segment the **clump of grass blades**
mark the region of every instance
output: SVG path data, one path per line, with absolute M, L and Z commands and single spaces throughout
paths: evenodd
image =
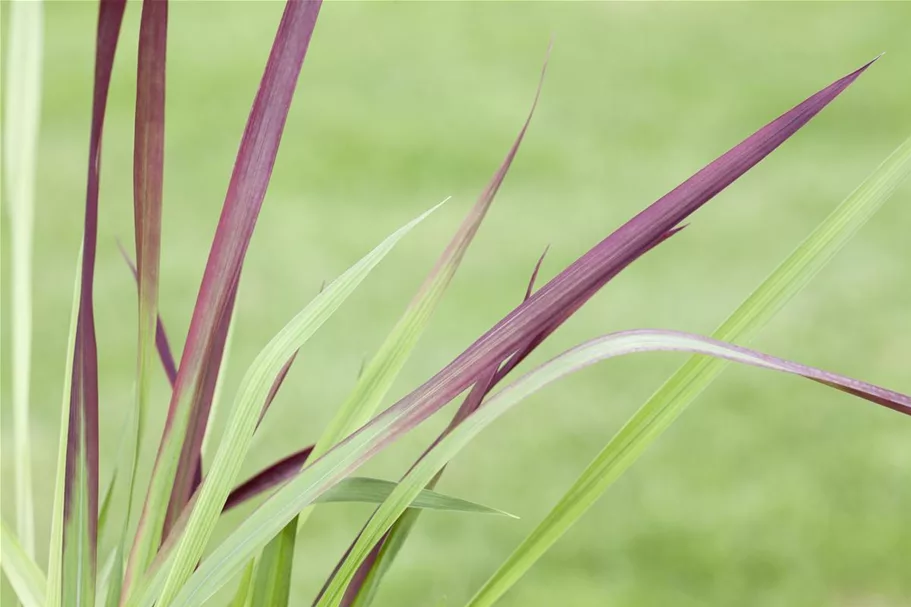
M 530 112 L 505 158 L 375 356 L 316 444 L 304 446 L 242 483 L 237 478 L 256 431 L 302 346 L 332 315 L 395 245 L 436 208 L 426 211 L 385 239 L 313 298 L 269 343 L 245 372 L 208 471 L 201 458 L 218 394 L 241 272 L 321 5 L 319 1 L 288 0 L 242 139 L 179 363 L 176 363 L 158 312 L 168 3 L 165 0 L 144 0 L 139 35 L 134 151 L 135 266 L 124 250 L 138 285 L 138 347 L 135 398 L 127 439 L 127 470 L 116 473 L 101 496 L 98 477 L 98 356 L 95 347 L 93 292 L 102 150 L 100 150 L 107 97 L 126 0 L 100 0 L 84 231 L 77 269 L 65 377 L 60 449 L 47 574 L 33 560 L 27 429 L 27 392 L 17 391 L 17 531 L 0 524 L 3 570 L 24 606 L 102 604 L 128 606 L 199 606 L 222 588 L 238 579 L 233 604 L 251 606 L 288 604 L 297 535 L 314 503 L 360 501 L 379 505 L 316 597 L 316 605 L 368 605 L 423 509 L 504 515 L 502 511 L 433 491 L 447 463 L 483 429 L 526 397 L 561 377 L 608 358 L 653 350 L 695 354 L 616 434 L 576 483 L 469 603 L 488 606 L 501 597 L 731 361 L 799 376 L 902 413 L 911 414 L 911 397 L 854 379 L 757 352 L 729 342 L 747 341 L 815 275 L 890 196 L 911 170 L 911 139 L 907 140 L 782 263 L 710 338 L 667 330 L 629 330 L 590 339 L 500 388 L 500 385 L 529 355 L 613 278 L 650 250 L 669 241 L 685 219 L 777 148 L 850 86 L 872 61 L 816 93 L 761 128 L 602 240 L 594 248 L 535 291 L 539 258 L 522 303 L 429 380 L 377 415 L 378 410 L 455 274 L 520 149 L 541 92 L 540 82 Z M 351 476 L 375 455 L 460 395 L 468 393 L 448 426 L 398 482 Z M 144 433 L 149 386 L 156 351 L 173 389 L 167 417 L 135 533 L 129 534 L 137 458 Z M 32 165 L 37 113 L 20 122 L 33 127 L 7 131 L 5 159 L 11 149 L 28 151 L 21 163 L 3 166 L 15 189 L 9 197 L 18 230 L 30 235 Z M 29 16 L 39 27 L 17 30 L 12 51 L 22 83 L 40 79 L 40 10 Z M 255 497 L 270 494 L 250 515 L 203 558 L 220 513 Z M 35 86 L 7 87 L 8 124 L 37 103 Z M 110 527 L 107 515 L 114 484 L 125 483 L 127 509 L 120 526 Z M 19 277 L 30 272 L 28 239 L 13 247 L 14 266 Z M 14 281 L 17 315 L 30 312 L 27 278 Z M 106 529 L 116 531 L 113 550 L 98 567 L 98 537 Z M 17 384 L 28 377 L 28 346 L 16 348 Z

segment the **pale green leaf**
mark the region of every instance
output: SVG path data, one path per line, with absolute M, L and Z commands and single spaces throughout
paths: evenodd
M 5 65 L 5 113 L 3 125 L 3 168 L 5 173 L 7 210 L 10 218 L 8 233 L 11 241 L 11 327 L 12 361 L 11 365 L 16 515 L 16 528 L 26 555 L 34 556 L 34 511 L 31 472 L 31 454 L 29 420 L 29 393 L 32 329 L 32 243 L 34 228 L 34 197 L 38 131 L 41 105 L 41 76 L 43 33 L 43 3 L 37 1 L 9 3 L 9 42 Z

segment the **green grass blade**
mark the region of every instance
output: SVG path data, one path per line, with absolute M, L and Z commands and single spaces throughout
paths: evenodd
M 23 607 L 44 607 L 46 602 L 45 593 L 47 584 L 43 573 L 18 540 L 7 527 L 4 521 L 0 520 L 0 564 L 4 573 L 12 586 Z
M 189 325 L 165 425 L 127 565 L 124 595 L 131 596 L 135 581 L 141 580 L 169 529 L 196 491 L 201 449 L 230 316 L 245 259 L 267 191 L 301 70 L 321 6 L 321 1 L 289 1 L 285 5 L 265 68 L 244 129 Z
M 532 106 L 522 127 L 503 161 L 467 215 L 402 316 L 376 354 L 364 368 L 355 387 L 316 443 L 311 458 L 316 459 L 354 430 L 366 423 L 373 416 L 413 350 L 452 279 L 489 209 L 516 155 L 531 121 L 540 95 L 546 68 L 544 64 Z
M 9 232 L 11 243 L 11 319 L 12 363 L 11 367 L 14 437 L 16 529 L 25 553 L 34 557 L 34 512 L 31 473 L 31 454 L 29 420 L 29 393 L 32 327 L 32 243 L 34 227 L 34 195 L 38 132 L 41 104 L 41 80 L 43 33 L 43 2 L 12 2 L 9 7 L 9 44 L 6 57 L 5 107 L 3 131 L 3 167 L 6 178 L 6 201 L 10 219 Z
M 256 561 L 251 559 L 244 571 L 237 589 L 229 607 L 249 607 L 252 596 L 251 591 L 255 573 Z
M 383 578 L 407 540 L 419 519 L 421 512 L 415 509 L 409 509 L 392 527 L 361 564 L 355 573 L 345 593 L 343 605 L 354 607 L 367 607 L 372 604 Z M 443 431 L 443 435 L 456 426 L 482 403 L 483 398 L 493 389 L 496 367 L 474 385 L 468 395 Z M 533 292 L 538 275 L 549 247 L 546 248 L 535 264 L 526 289 L 523 301 L 529 299 Z M 440 479 L 444 471 L 442 469 L 425 488 L 433 490 Z M 320 595 L 331 582 L 331 578 L 326 581 Z M 341 561 L 333 573 L 341 568 Z M 351 550 L 345 552 L 345 559 Z
M 479 591 L 469 604 L 473 607 L 492 605 L 572 526 L 597 499 L 727 366 L 727 361 L 693 357 L 670 378 L 640 409 L 598 455 L 554 508 Z M 911 171 L 911 139 L 908 139 L 842 203 L 818 227 L 743 303 L 713 334 L 715 338 L 727 341 L 748 341 L 796 294 L 816 275 L 884 203 Z
M 386 480 L 363 477 L 354 477 L 341 480 L 338 484 L 316 496 L 313 503 L 361 503 L 380 504 L 387 498 L 397 484 Z M 506 516 L 512 518 L 517 518 L 508 512 L 466 500 L 438 493 L 431 490 L 421 491 L 410 507 L 414 510 L 433 510 L 477 514 Z M 151 570 L 158 571 L 160 563 L 166 563 L 173 553 L 174 540 L 169 538 L 162 547 Z M 178 520 L 175 525 L 178 535 L 185 528 L 187 515 L 196 501 L 191 502 L 186 512 Z M 257 492 L 246 494 L 232 505 L 238 505 L 256 496 Z M 163 584 L 163 575 L 159 582 Z
M 391 528 L 421 489 L 437 475 L 441 469 L 487 426 L 527 397 L 560 378 L 606 359 L 638 353 L 662 351 L 684 352 L 719 358 L 757 367 L 801 376 L 827 386 L 843 390 L 865 399 L 911 415 L 911 397 L 869 384 L 774 357 L 710 338 L 680 332 L 657 330 L 634 330 L 610 334 L 590 341 L 570 350 L 522 377 L 493 396 L 427 453 L 400 482 L 370 520 L 344 563 L 317 605 L 323 607 L 338 606 L 356 569 L 378 540 Z
M 251 607 L 273 607 L 288 604 L 291 577 L 286 573 L 290 571 L 289 563 L 285 562 L 293 553 L 295 542 L 295 527 L 287 525 L 269 545 L 270 549 L 264 550 L 256 568 L 267 572 L 262 576 L 257 571 L 252 596 Z M 347 503 L 354 502 L 380 504 L 391 494 L 396 485 L 395 482 L 372 478 L 355 477 L 346 479 L 319 496 L 315 503 Z M 420 491 L 410 508 L 482 514 L 491 514 L 511 516 L 505 512 L 462 499 L 452 497 L 428 490 Z
M 121 586 L 121 572 L 123 568 L 123 554 L 120 546 L 115 546 L 109 555 L 100 571 L 98 581 L 98 591 L 95 603 L 97 607 L 117 607 L 119 601 Z M 113 572 L 117 572 L 116 576 Z
M 250 607 L 283 607 L 287 605 L 290 597 L 291 568 L 296 540 L 297 525 L 292 520 L 268 545 L 263 551 L 257 563 L 250 603 Z
M 390 495 L 398 484 L 394 482 L 380 479 L 364 477 L 353 477 L 344 480 L 320 495 L 315 501 L 319 503 L 348 503 L 352 502 L 371 503 L 382 503 Z M 449 496 L 429 489 L 422 489 L 411 504 L 411 508 L 418 509 L 435 510 L 468 513 L 501 515 L 513 518 L 517 517 L 506 512 L 463 499 Z
M 372 251 L 329 285 L 274 338 L 259 355 L 247 372 L 242 382 L 223 437 L 209 473 L 200 489 L 199 497 L 176 547 L 173 559 L 158 607 L 167 607 L 192 573 L 213 530 L 226 499 L 232 488 L 251 441 L 263 404 L 267 398 L 274 379 L 287 361 L 341 305 L 371 271 L 409 231 L 440 206 L 438 205 L 410 222 L 389 236 Z
M 80 247 L 76 262 L 75 280 L 64 369 L 64 379 L 57 461 L 57 468 L 51 524 L 48 564 L 47 591 L 47 607 L 60 607 L 62 594 L 62 575 L 63 539 L 67 440 L 69 421 L 69 403 L 72 376 L 70 372 L 73 364 L 81 287 L 82 248 Z
M 129 529 L 138 461 L 142 445 L 152 370 L 156 357 L 156 331 L 158 324 L 158 309 L 164 162 L 166 53 L 169 4 L 167 0 L 143 2 L 139 32 L 136 90 L 133 176 L 134 180 L 134 221 L 138 298 L 138 320 L 135 397 L 130 430 L 124 435 L 130 442 L 126 473 L 126 503 L 117 561 L 129 547 Z M 120 570 L 115 585 L 119 587 Z
M 668 331 L 639 330 L 613 334 L 591 341 L 568 352 L 508 387 L 469 417 L 425 457 L 431 458 L 431 464 L 420 463 L 396 488 L 376 513 L 384 515 L 378 524 L 372 521 L 356 547 L 362 558 L 442 466 L 487 424 L 529 394 L 562 376 L 606 358 L 647 351 L 679 351 L 720 357 L 763 368 L 799 375 L 911 415 L 911 397 L 858 381 L 768 356 L 704 337 Z M 190 607 L 205 601 L 240 571 L 257 550 L 278 533 L 297 514 L 328 489 L 337 484 L 408 429 L 422 413 L 403 408 L 387 412 L 348 437 L 345 441 L 308 466 L 240 524 L 199 566 L 172 605 Z M 158 582 L 153 580 L 143 606 L 148 607 L 153 603 Z M 349 581 L 343 576 L 335 576 L 336 591 L 342 591 Z M 340 597 L 327 594 L 328 604 Z M 347 562 L 357 567 L 358 559 Z
M 375 355 L 363 369 L 353 390 L 337 411 L 316 443 L 310 459 L 316 459 L 346 436 L 371 419 L 395 381 L 425 330 L 434 311 L 441 300 L 486 215 L 516 156 L 533 117 L 540 95 L 546 71 L 546 62 L 543 66 L 531 108 L 519 132 L 504 159 L 468 213 L 403 314 Z M 284 585 L 290 576 L 293 559 L 293 539 L 290 546 L 285 531 L 264 549 L 264 557 L 257 570 L 257 576 L 271 578 Z M 308 519 L 311 510 L 307 509 L 288 525 L 299 531 Z M 267 563 L 284 564 L 288 568 L 281 572 L 273 572 L 263 565 Z M 286 561 L 267 553 L 280 549 L 292 553 Z

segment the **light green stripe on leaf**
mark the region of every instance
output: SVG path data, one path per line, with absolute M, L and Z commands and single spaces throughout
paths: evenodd
M 637 412 L 599 454 L 546 517 L 477 593 L 470 603 L 471 607 L 492 605 L 573 525 L 598 498 L 727 366 L 726 361 L 695 356 L 681 367 Z M 743 303 L 712 335 L 716 340 L 748 342 L 795 295 L 817 274 L 886 201 L 911 171 L 911 138 L 896 150 L 845 200 L 811 234 Z
M 32 243 L 34 227 L 34 198 L 38 135 L 41 103 L 41 78 L 43 31 L 43 3 L 35 2 L 12 2 L 9 6 L 9 42 L 5 65 L 5 113 L 3 125 L 3 161 L 6 184 L 6 206 L 10 219 L 9 233 L 11 242 L 11 308 L 12 357 L 11 374 L 12 384 L 15 487 L 16 509 L 16 528 L 25 553 L 34 557 L 34 511 L 31 474 L 31 454 L 29 420 L 29 393 L 32 327 Z

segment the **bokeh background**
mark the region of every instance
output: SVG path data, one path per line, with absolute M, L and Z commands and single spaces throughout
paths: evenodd
M 393 391 L 400 396 L 436 371 L 519 301 L 533 264 L 546 244 L 551 246 L 542 275 L 548 279 L 625 220 L 764 123 L 884 50 L 887 55 L 802 132 L 695 216 L 691 227 L 621 275 L 543 347 L 538 362 L 586 338 L 623 328 L 656 327 L 709 333 L 805 235 L 911 132 L 911 4 L 451 3 L 330 3 L 325 5 L 305 64 L 275 172 L 246 264 L 225 394 L 229 403 L 243 371 L 259 350 L 319 289 L 399 225 L 450 194 L 454 200 L 405 240 L 303 351 L 256 441 L 246 473 L 314 440 L 411 296 L 465 212 L 503 157 L 527 112 L 550 37 L 555 41 L 541 103 L 517 160 L 442 307 Z M 895 414 L 803 381 L 755 370 L 730 369 L 501 602 L 505 605 L 818 605 L 888 607 L 911 604 L 911 423 Z M 426 514 L 383 586 L 380 605 L 460 605 L 544 515 L 621 424 L 683 360 L 680 355 L 649 355 L 604 363 L 548 388 L 485 432 L 450 468 L 440 489 L 517 513 L 521 521 L 450 514 Z M 283 6 L 277 2 L 174 2 L 170 19 L 162 314 L 179 353 L 241 133 Z M 36 214 L 33 415 L 36 506 L 42 560 L 48 532 L 68 312 L 84 202 L 96 4 L 49 1 Z M 911 184 L 906 184 L 841 255 L 766 329 L 756 345 L 769 352 L 911 392 Z M 96 297 L 102 400 L 102 482 L 108 476 L 125 412 L 132 402 L 136 320 L 134 284 L 116 249 L 115 238 L 132 243 L 131 165 L 138 3 L 129 4 L 115 69 L 104 141 Z M 305 606 L 371 509 L 365 506 L 320 507 L 299 542 L 292 603 Z M 395 478 L 445 422 L 439 416 L 367 466 L 365 473 Z M 3 518 L 13 520 L 9 366 L 3 365 Z M 153 386 L 157 406 L 143 464 L 150 466 L 168 396 L 163 374 Z M 8 258 L 4 249 L 3 315 L 8 323 Z

